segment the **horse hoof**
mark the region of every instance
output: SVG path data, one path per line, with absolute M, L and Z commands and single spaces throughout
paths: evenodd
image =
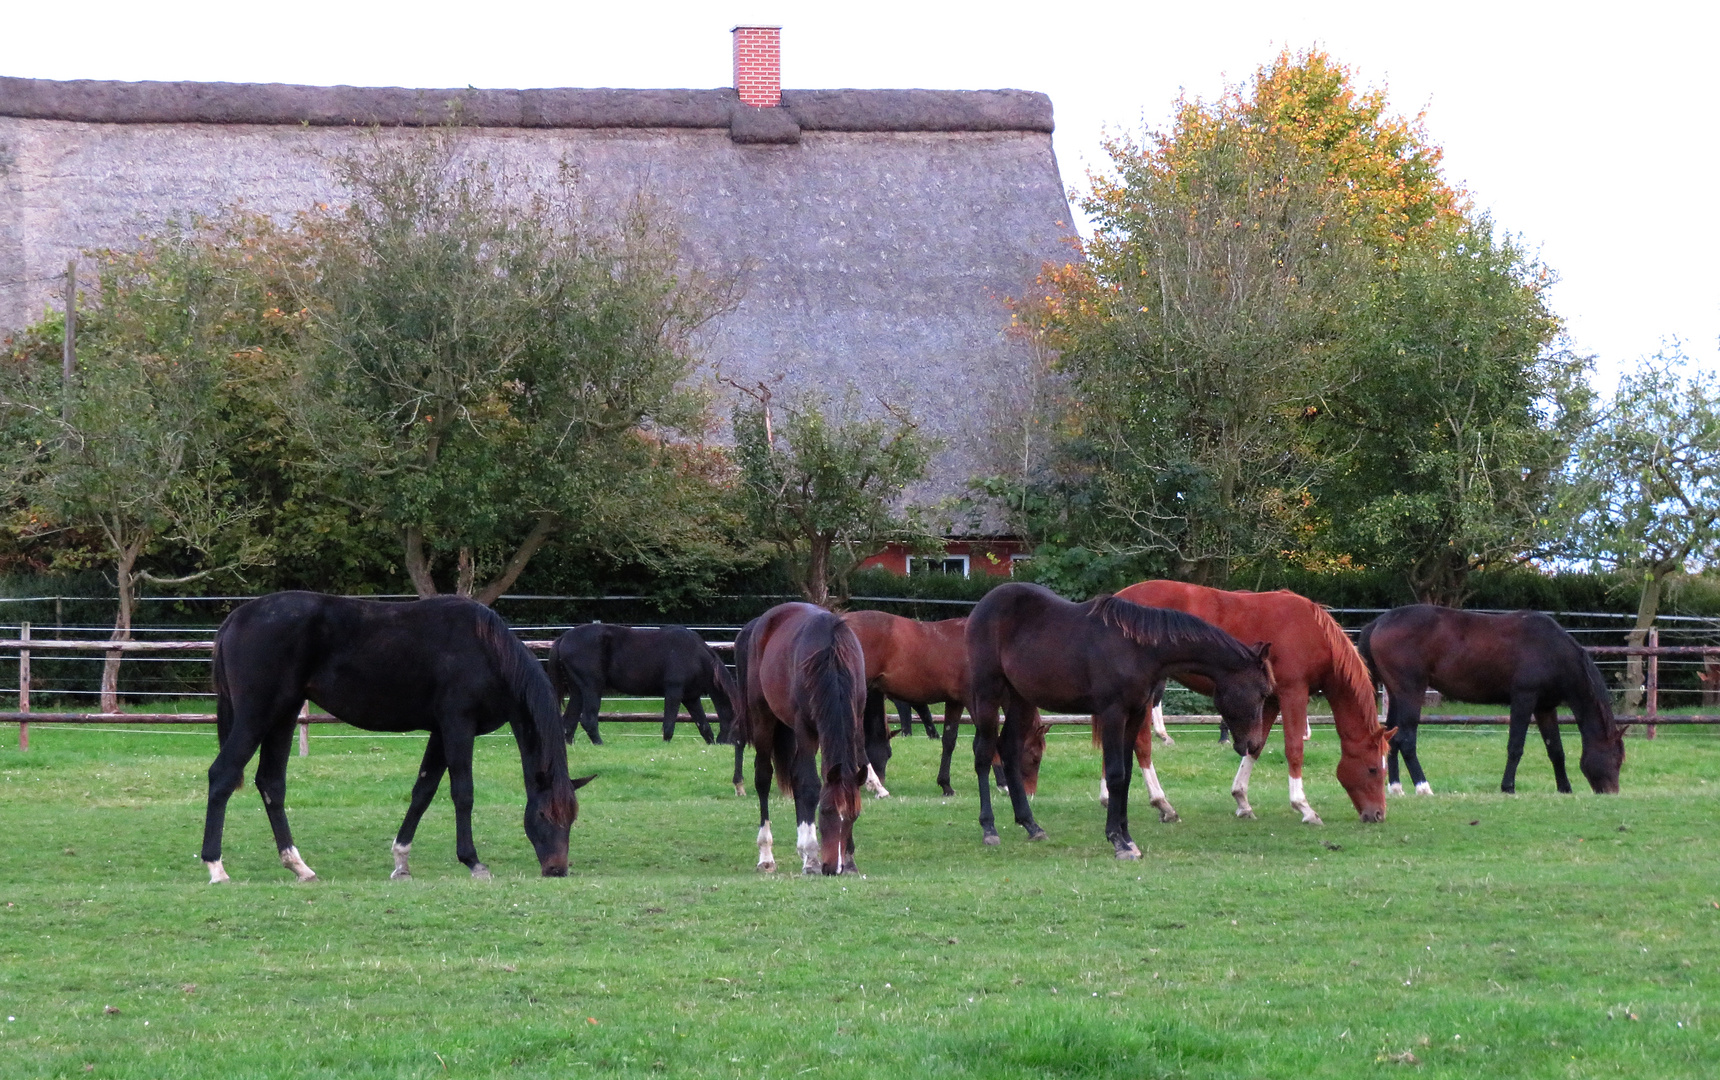
M 1401 783 L 1393 782 L 1388 787 L 1388 794 L 1396 796 L 1400 796 L 1404 794 L 1404 790 Z
M 1101 807 L 1108 807 L 1110 801 L 1108 796 L 1102 796 L 1099 800 Z
M 803 867 L 803 876 L 822 876 L 824 872 L 821 866 L 817 865 L 807 865 Z
M 1316 814 L 1311 813 L 1303 817 L 1303 824 L 1315 826 L 1323 826 L 1324 821 Z
M 409 869 L 395 869 L 390 875 L 390 880 L 403 880 L 410 879 L 412 875 Z
M 1430 784 L 1426 782 L 1416 783 L 1414 790 L 1417 795 L 1431 795 L 1433 792 Z
M 491 872 L 487 866 L 481 863 L 476 863 L 471 870 L 471 876 L 473 880 L 484 881 L 488 881 L 492 880 L 492 876 Z
M 744 796 L 744 790 L 743 785 L 739 783 L 734 783 L 734 790 L 735 794 L 738 798 Z
M 1035 824 L 1027 828 L 1027 837 L 1029 841 L 1042 841 L 1048 839 L 1048 833 L 1042 828 Z
M 1235 811 L 1237 817 L 1251 820 L 1257 818 L 1252 809 L 1240 808 Z
M 1160 823 L 1165 824 L 1176 823 L 1180 822 L 1180 816 L 1173 808 L 1165 807 L 1160 809 Z
M 1131 842 L 1126 847 L 1120 846 L 1116 848 L 1116 859 L 1126 861 L 1133 861 L 1141 859 L 1142 855 L 1139 848 Z
M 942 796 L 946 798 L 954 797 L 955 793 L 954 789 L 948 785 L 944 785 L 942 788 Z
M 1176 746 L 1175 739 L 1167 735 L 1161 737 L 1161 741 L 1164 746 Z
M 1001 841 L 1000 836 L 995 832 L 987 832 L 983 837 L 983 843 L 987 846 L 1001 846 Z
M 765 861 L 757 864 L 756 870 L 760 873 L 772 873 L 776 871 L 778 865 L 773 861 Z

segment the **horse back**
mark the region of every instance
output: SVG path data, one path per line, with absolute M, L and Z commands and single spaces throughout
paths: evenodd
M 1373 622 L 1368 644 L 1374 668 L 1389 689 L 1414 692 L 1418 686 L 1436 690 L 1446 697 L 1474 703 L 1509 704 L 1515 693 L 1552 691 L 1574 672 L 1582 674 L 1582 648 L 1557 623 L 1543 613 L 1524 611 L 1502 614 L 1465 611 L 1430 605 L 1409 605 L 1394 609 Z
M 1295 686 L 1310 690 L 1321 689 L 1344 659 L 1326 624 L 1332 620 L 1314 601 L 1286 589 L 1267 592 L 1231 591 L 1170 580 L 1150 580 L 1131 585 L 1115 595 L 1143 606 L 1170 608 L 1188 613 L 1218 627 L 1245 644 L 1271 642 L 1271 660 L 1275 681 L 1282 690 Z M 1340 644 L 1342 649 L 1351 649 L 1347 639 Z
M 494 615 L 469 599 L 448 596 L 395 604 L 301 592 L 282 592 L 242 604 L 223 623 L 216 637 L 223 684 L 235 710 L 249 713 L 308 698 L 349 724 L 371 730 L 394 731 L 427 730 L 433 717 L 450 705 L 481 712 L 480 730 L 492 730 L 512 718 L 518 706 L 484 637 L 483 620 Z
M 877 611 L 855 611 L 840 616 L 856 636 L 864 653 L 866 684 L 899 699 L 917 703 L 965 701 L 967 694 L 966 618 L 924 622 Z

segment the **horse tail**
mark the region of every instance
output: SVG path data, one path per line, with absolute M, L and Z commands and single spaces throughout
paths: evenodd
M 1363 661 L 1368 671 L 1371 682 L 1377 686 L 1380 682 L 1378 669 L 1371 652 L 1371 637 L 1380 619 L 1376 618 L 1365 625 L 1360 631 L 1356 644 L 1357 653 Z
M 1375 682 L 1371 665 L 1328 612 L 1318 604 L 1308 601 L 1330 655 L 1330 672 L 1327 683 L 1321 688 L 1333 706 L 1335 724 L 1340 704 L 1360 710 L 1370 734 L 1379 729 L 1377 700 L 1374 694 Z
M 744 625 L 736 635 L 733 651 L 735 666 L 733 682 L 735 691 L 731 700 L 734 716 L 732 734 L 734 744 L 739 748 L 751 742 L 753 737 L 750 724 L 748 671 L 750 663 L 750 654 L 756 619 Z
M 527 712 L 531 722 L 519 729 L 529 734 L 534 745 L 523 748 L 526 753 L 534 755 L 537 776 L 548 781 L 546 815 L 556 823 L 571 823 L 576 813 L 574 788 L 569 777 L 559 704 L 556 692 L 537 658 L 493 610 L 480 606 L 478 610 L 478 635 L 512 696 Z
M 223 663 L 223 654 L 221 648 L 221 636 L 218 630 L 211 655 L 212 679 L 213 688 L 217 698 L 216 731 L 219 748 L 224 747 L 233 727 L 234 711 Z
M 819 739 L 825 783 L 835 787 L 839 806 L 858 812 L 858 787 L 867 766 L 863 736 L 857 715 L 856 700 L 863 706 L 866 692 L 863 678 L 855 680 L 854 670 L 864 670 L 864 659 L 859 641 L 852 630 L 838 616 L 822 614 L 803 633 L 824 638 L 802 659 L 799 673 Z
M 707 646 L 706 653 L 709 663 L 714 667 L 711 694 L 713 701 L 726 706 L 730 714 L 730 739 L 738 744 L 740 740 L 738 732 L 739 703 L 742 696 L 737 686 L 735 679 L 722 659 L 715 651 Z M 737 649 L 737 669 L 738 665 L 738 647 Z

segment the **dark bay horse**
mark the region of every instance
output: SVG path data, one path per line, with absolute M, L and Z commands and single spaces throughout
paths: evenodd
M 633 696 L 663 696 L 664 704 L 662 735 L 665 741 L 671 740 L 682 703 L 707 745 L 714 739 L 700 699 L 708 694 L 715 706 L 721 730 L 726 732 L 733 720 L 734 683 L 724 663 L 697 633 L 682 626 L 637 628 L 621 625 L 593 623 L 570 628 L 556 639 L 550 662 L 550 678 L 558 694 L 568 695 L 563 724 L 565 739 L 572 743 L 576 720 L 594 744 L 600 744 L 598 713 L 605 690 Z
M 999 844 L 991 805 L 988 769 L 994 753 L 1001 754 L 1015 817 L 1032 839 L 1044 839 L 1044 830 L 1034 821 L 1019 769 L 1023 739 L 1032 708 L 1093 715 L 1100 739 L 1110 793 L 1105 832 L 1120 859 L 1141 857 L 1128 831 L 1127 802 L 1131 770 L 1127 757 L 1129 746 L 1136 743 L 1157 685 L 1166 678 L 1202 677 L 1213 682 L 1215 705 L 1230 725 L 1238 753 L 1258 755 L 1264 740 L 1263 705 L 1274 689 L 1267 643 L 1251 649 L 1216 627 L 1183 612 L 1145 607 L 1109 595 L 1076 605 L 1037 585 L 1010 582 L 987 593 L 970 615 L 967 633 L 972 711 L 975 725 L 975 769 L 979 779 L 982 833 L 987 844 Z
M 209 792 L 202 856 L 214 883 L 227 881 L 220 854 L 226 804 L 241 783 L 250 757 L 262 750 L 256 780 L 283 864 L 305 882 L 316 878 L 294 846 L 284 809 L 286 768 L 296 717 L 307 698 L 352 726 L 371 731 L 431 733 L 406 815 L 392 847 L 396 878 L 409 877 L 408 858 L 417 825 L 447 771 L 456 812 L 457 856 L 477 879 L 491 876 L 476 854 L 471 827 L 474 739 L 509 723 L 519 748 L 526 793 L 524 827 L 546 877 L 567 874 L 569 827 L 577 815 L 576 791 L 593 777 L 570 780 L 555 695 L 536 658 L 491 609 L 463 597 L 437 597 L 409 603 L 385 603 L 302 592 L 280 592 L 245 603 L 228 615 L 216 635 L 213 660 L 219 751 L 209 771 Z
M 885 697 L 922 708 L 942 703 L 945 717 L 938 784 L 946 798 L 954 795 L 950 773 L 962 713 L 968 696 L 966 617 L 924 623 L 878 611 L 855 611 L 842 616 L 859 639 L 865 656 L 868 692 L 867 719 L 869 738 L 886 722 L 884 714 Z M 1046 727 L 1036 722 L 1030 725 L 1023 748 L 1023 782 L 1029 795 L 1036 794 L 1037 777 L 1046 746 Z M 1007 788 L 1000 762 L 993 763 L 999 788 Z
M 853 826 L 861 807 L 860 789 L 868 764 L 862 714 L 866 696 L 864 660 L 858 640 L 840 617 L 811 604 L 789 603 L 776 606 L 746 625 L 735 640 L 736 667 L 742 705 L 737 712 L 737 737 L 755 748 L 755 788 L 759 799 L 758 870 L 768 872 L 776 870 L 769 816 L 769 797 L 773 774 L 794 795 L 797 824 L 796 846 L 806 874 L 855 873 Z
M 1389 693 L 1388 724 L 1396 729 L 1390 741 L 1390 781 L 1399 793 L 1397 756 L 1402 753 L 1418 793 L 1431 792 L 1416 752 L 1416 737 L 1425 691 L 1429 688 L 1458 701 L 1511 707 L 1506 766 L 1500 790 L 1511 794 L 1531 718 L 1536 722 L 1553 766 L 1558 791 L 1571 792 L 1556 712 L 1561 702 L 1571 709 L 1583 740 L 1580 767 L 1595 793 L 1617 793 L 1625 748 L 1605 680 L 1589 654 L 1549 616 L 1535 611 L 1489 614 L 1419 604 L 1395 608 L 1363 627 L 1359 643 L 1362 658 Z
M 1384 778 L 1381 766 L 1384 730 L 1379 726 L 1372 677 L 1354 645 L 1322 606 L 1286 590 L 1262 593 L 1220 590 L 1176 581 L 1152 580 L 1135 584 L 1116 593 L 1119 598 L 1150 607 L 1176 609 L 1199 617 L 1244 642 L 1270 642 L 1275 691 L 1266 706 L 1266 735 L 1281 712 L 1290 804 L 1308 825 L 1322 823 L 1306 797 L 1302 777 L 1308 706 L 1312 692 L 1322 692 L 1331 708 L 1342 753 L 1335 773 L 1363 822 L 1383 822 L 1386 813 Z M 1249 781 L 1259 753 L 1243 756 L 1232 787 L 1239 817 L 1254 817 L 1248 798 Z M 1151 772 L 1152 733 L 1143 729 L 1135 751 L 1144 773 Z M 1211 695 L 1211 681 L 1194 674 L 1187 685 L 1198 692 Z M 1157 787 L 1156 777 L 1148 776 L 1149 791 Z

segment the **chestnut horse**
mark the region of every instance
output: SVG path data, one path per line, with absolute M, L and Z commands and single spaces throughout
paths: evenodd
M 1558 791 L 1571 792 L 1556 712 L 1559 703 L 1569 705 L 1583 738 L 1580 768 L 1596 793 L 1617 793 L 1625 748 L 1605 680 L 1589 654 L 1549 616 L 1533 610 L 1491 615 L 1420 604 L 1392 609 L 1363 628 L 1359 642 L 1362 657 L 1389 693 L 1389 718 L 1396 733 L 1391 738 L 1390 781 L 1399 792 L 1397 755 L 1402 752 L 1418 793 L 1431 793 L 1416 753 L 1416 735 L 1425 691 L 1430 687 L 1457 701 L 1511 706 L 1506 766 L 1500 791 L 1512 793 L 1530 719 L 1535 719 L 1554 769 Z
M 1384 752 L 1372 680 L 1366 665 L 1343 631 L 1319 604 L 1286 590 L 1263 593 L 1219 590 L 1175 581 L 1149 580 L 1125 588 L 1115 595 L 1146 606 L 1184 611 L 1212 623 L 1244 642 L 1270 642 L 1276 692 L 1267 705 L 1266 733 L 1281 712 L 1290 804 L 1307 824 L 1322 824 L 1305 795 L 1302 774 L 1309 697 L 1314 692 L 1322 692 L 1330 705 L 1342 752 L 1336 774 L 1364 823 L 1385 819 L 1385 792 L 1380 760 Z M 1239 817 L 1254 817 L 1248 798 L 1249 779 L 1260 755 L 1256 753 L 1242 758 L 1232 789 Z M 1151 732 L 1143 732 L 1135 748 L 1143 772 L 1151 767 Z M 1194 691 L 1210 695 L 1211 683 L 1198 677 L 1187 683 Z
M 1022 746 L 1033 708 L 1091 714 L 1098 729 L 1112 795 L 1107 808 L 1106 835 L 1120 859 L 1141 857 L 1128 831 L 1127 802 L 1131 773 L 1126 754 L 1144 724 L 1154 690 L 1163 679 L 1202 677 L 1213 684 L 1217 708 L 1230 724 L 1238 752 L 1258 755 L 1264 738 L 1262 709 L 1274 686 L 1267 643 L 1251 649 L 1215 626 L 1182 612 L 1144 607 L 1109 595 L 1076 605 L 1037 585 L 1015 582 L 991 590 L 970 614 L 967 637 L 976 767 L 981 804 L 980 823 L 985 844 L 998 844 L 987 772 L 994 753 L 1001 755 L 1016 820 L 1035 841 L 1046 836 L 1033 817 L 1021 776 Z M 1175 813 L 1154 791 L 1162 815 Z
M 861 806 L 859 791 L 867 766 L 862 714 L 866 694 L 864 662 L 859 641 L 838 616 L 808 603 L 786 603 L 772 608 L 743 627 L 734 646 L 742 708 L 737 711 L 737 739 L 755 747 L 755 784 L 760 806 L 757 869 L 768 872 L 776 870 L 769 819 L 769 795 L 774 770 L 784 790 L 794 792 L 797 823 L 797 850 L 803 859 L 803 873 L 855 873 L 852 828 Z
M 858 637 L 865 655 L 868 692 L 867 725 L 870 740 L 876 741 L 876 731 L 888 725 L 884 710 L 886 696 L 919 708 L 941 703 L 946 711 L 938 782 L 945 797 L 954 796 L 950 771 L 961 716 L 968 696 L 966 617 L 926 623 L 877 611 L 855 611 L 841 616 Z M 1046 727 L 1034 722 L 1027 733 L 1022 760 L 1023 783 L 1029 796 L 1036 794 L 1037 779 L 1046 744 Z M 1000 763 L 993 763 L 998 787 L 1007 789 Z

